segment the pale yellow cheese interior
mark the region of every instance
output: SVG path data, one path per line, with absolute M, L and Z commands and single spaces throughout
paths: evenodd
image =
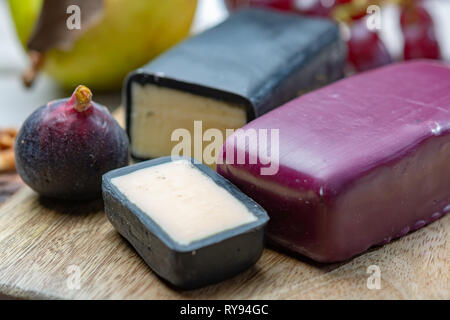
M 173 240 L 182 245 L 187 245 L 197 240 L 201 240 L 227 230 L 256 221 L 257 219 L 242 202 L 238 200 L 225 189 L 219 186 L 207 176 L 186 160 L 178 160 L 171 162 L 135 171 L 135 172 L 112 179 L 112 184 L 138 208 L 145 213 L 169 235 Z
M 186 92 L 169 88 L 161 87 L 150 84 L 142 85 L 134 82 L 132 86 L 131 139 L 131 147 L 134 155 L 141 158 L 154 158 L 171 155 L 172 149 L 177 145 L 178 141 L 171 141 L 172 134 L 176 129 L 184 128 L 190 131 L 193 141 L 194 137 L 194 121 L 201 120 L 203 132 L 211 128 L 220 130 L 226 139 L 226 129 L 239 129 L 247 123 L 247 114 L 244 106 L 193 94 Z M 191 155 L 183 154 L 177 155 L 196 157 L 193 149 Z

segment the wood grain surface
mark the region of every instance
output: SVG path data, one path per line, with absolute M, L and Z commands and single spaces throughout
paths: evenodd
M 450 219 L 449 215 L 423 228 L 385 246 L 373 249 L 345 263 L 321 265 L 300 257 L 293 257 L 267 248 L 258 263 L 251 269 L 233 278 L 218 284 L 191 291 L 180 291 L 172 288 L 154 274 L 133 249 L 113 228 L 104 214 L 101 200 L 83 204 L 52 201 L 40 198 L 30 188 L 25 187 L 0 208 L 0 295 L 18 298 L 90 299 L 450 299 L 449 258 L 449 235 Z M 381 274 L 381 289 L 368 289 L 367 282 L 370 275 L 366 270 L 373 265 L 378 266 Z M 74 287 L 75 270 L 79 270 L 80 288 Z

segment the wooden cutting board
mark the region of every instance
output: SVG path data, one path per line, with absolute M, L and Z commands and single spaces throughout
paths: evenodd
M 189 291 L 179 291 L 168 286 L 151 271 L 130 246 L 115 230 L 107 220 L 100 200 L 83 204 L 72 204 L 41 199 L 30 188 L 25 187 L 0 208 L 0 295 L 19 298 L 92 299 L 436 299 L 450 299 L 449 240 L 450 216 L 446 216 L 430 225 L 385 246 L 371 250 L 345 263 L 321 265 L 300 257 L 290 257 L 267 248 L 258 263 L 251 269 L 227 281 L 201 289 Z M 369 289 L 367 285 L 370 274 L 367 269 L 371 266 L 378 266 L 381 276 L 380 289 Z M 123 115 L 120 111 L 116 116 L 122 119 Z

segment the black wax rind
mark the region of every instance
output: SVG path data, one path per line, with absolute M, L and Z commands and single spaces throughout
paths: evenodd
M 327 19 L 306 17 L 295 14 L 259 9 L 246 9 L 236 13 L 224 22 L 215 27 L 188 39 L 160 56 L 142 68 L 135 71 L 129 75 L 124 88 L 127 132 L 130 137 L 132 103 L 132 83 L 150 84 L 179 90 L 242 105 L 247 108 L 247 120 L 250 121 L 296 97 L 300 94 L 326 84 L 342 77 L 346 58 L 345 46 L 340 38 L 338 26 Z
M 155 166 L 172 161 L 172 157 L 164 157 L 153 160 L 142 162 L 135 165 L 114 170 L 103 175 L 103 198 L 107 217 L 120 234 L 127 239 L 153 271 L 161 277 L 177 287 L 185 289 L 192 289 L 218 282 L 233 276 L 247 269 L 256 263 L 262 253 L 264 245 L 264 230 L 269 219 L 265 210 L 242 192 L 230 182 L 203 164 L 194 163 L 191 158 L 177 158 L 181 159 L 187 159 L 198 169 L 244 204 L 257 219 L 256 221 L 225 231 L 204 239 L 192 242 L 188 245 L 182 245 L 176 242 L 149 217 L 126 198 L 111 182 L 113 178 L 129 174 L 137 170 Z

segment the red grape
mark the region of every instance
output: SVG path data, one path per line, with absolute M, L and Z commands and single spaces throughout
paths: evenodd
M 400 22 L 405 41 L 404 46 L 404 59 L 406 60 L 423 58 L 434 59 L 441 59 L 441 54 L 439 44 L 436 38 L 435 33 L 433 20 L 431 16 L 423 5 L 415 3 L 402 7 Z
M 306 15 L 321 16 L 328 17 L 336 5 L 353 1 L 351 0 L 225 0 L 227 7 L 231 12 L 239 8 L 251 6 L 252 7 L 267 7 L 287 11 L 291 11 Z
M 336 4 L 338 0 L 293 0 L 293 9 L 297 12 L 302 14 L 309 15 L 328 17 Z
M 361 19 L 353 22 L 351 25 L 351 35 L 348 43 L 349 55 L 349 61 L 357 71 L 363 71 L 379 67 L 391 63 L 392 61 L 387 49 L 379 37 L 377 33 L 368 29 L 366 23 L 366 19 Z
M 230 11 L 234 11 L 242 7 L 252 6 L 253 7 L 267 7 L 282 10 L 288 11 L 292 10 L 292 0 L 225 0 L 227 6 Z

